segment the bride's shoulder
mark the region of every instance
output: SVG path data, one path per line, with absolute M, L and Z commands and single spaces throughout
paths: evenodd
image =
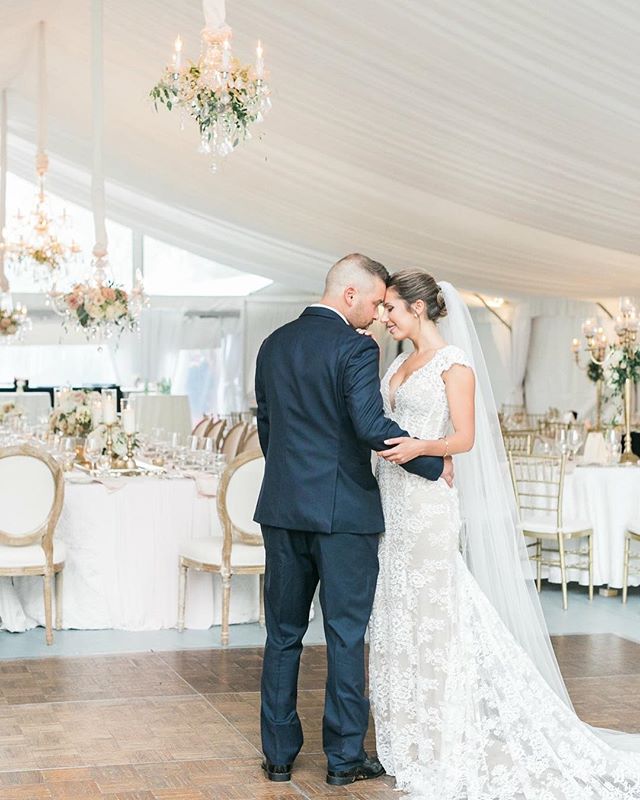
M 440 349 L 438 354 L 441 365 L 441 372 L 443 372 L 455 365 L 460 365 L 468 367 L 472 367 L 472 362 L 463 349 L 453 345 L 448 344 Z

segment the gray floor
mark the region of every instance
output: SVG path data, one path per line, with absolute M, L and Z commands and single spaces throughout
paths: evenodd
M 16 634 L 0 631 L 0 659 L 35 658 L 50 656 L 70 656 L 212 648 L 220 647 L 220 627 L 202 631 L 188 630 L 181 634 L 172 629 L 149 632 L 132 632 L 111 630 L 89 631 L 54 631 L 54 643 L 47 648 L 42 627 Z M 640 642 L 640 589 L 630 589 L 627 606 L 622 605 L 620 596 L 608 598 L 596 595 L 590 604 L 586 589 L 574 585 L 570 587 L 569 608 L 566 612 L 562 610 L 560 590 L 558 586 L 544 585 L 541 598 L 547 624 L 552 635 L 576 634 L 613 633 Z M 231 626 L 230 647 L 261 646 L 264 642 L 265 631 L 256 623 Z M 320 608 L 316 601 L 316 615 L 310 623 L 305 642 L 309 644 L 324 644 L 324 638 Z

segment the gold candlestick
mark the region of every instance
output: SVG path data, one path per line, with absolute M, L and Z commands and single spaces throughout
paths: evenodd
M 134 447 L 135 434 L 126 434 L 127 447 L 126 468 L 132 470 L 136 469 L 137 465 L 133 457 Z
M 631 402 L 632 390 L 630 377 L 625 380 L 624 393 L 624 410 L 625 432 L 625 442 L 624 451 L 621 457 L 621 463 L 629 463 L 633 464 L 637 463 L 639 459 L 637 455 L 632 452 L 631 431 Z
M 113 466 L 114 459 L 113 442 L 113 434 L 112 430 L 113 426 L 112 424 L 105 424 L 106 432 L 106 438 L 105 445 L 106 453 L 109 458 L 109 462 L 110 466 Z

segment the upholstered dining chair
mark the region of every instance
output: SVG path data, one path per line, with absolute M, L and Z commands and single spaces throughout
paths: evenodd
M 583 519 L 566 519 L 563 513 L 563 492 L 567 459 L 566 455 L 560 456 L 526 455 L 509 452 L 510 469 L 519 512 L 521 530 L 526 539 L 534 540 L 527 545 L 530 560 L 536 563 L 536 580 L 538 591 L 541 590 L 541 566 L 555 566 L 560 568 L 562 589 L 563 609 L 568 608 L 567 575 L 567 555 L 575 557 L 569 567 L 588 570 L 589 590 L 589 599 L 593 600 L 593 532 L 591 522 Z M 566 543 L 578 540 L 577 549 L 569 549 Z M 586 552 L 581 546 L 581 541 L 586 541 Z
M 243 422 L 239 422 L 234 425 L 227 433 L 222 444 L 221 449 L 222 454 L 226 456 L 227 461 L 231 461 L 238 453 L 247 428 L 247 424 Z
M 252 427 L 246 432 L 245 436 L 240 445 L 239 453 L 244 453 L 254 451 L 260 451 L 260 444 L 258 435 L 258 431 L 256 427 Z
M 640 553 L 632 551 L 631 547 L 632 543 L 640 543 L 640 520 L 636 520 L 628 524 L 625 533 L 624 556 L 622 602 L 627 603 L 629 573 L 640 575 L 640 565 L 636 565 L 636 562 L 640 562 Z
M 191 435 L 199 437 L 204 437 L 208 429 L 212 426 L 213 422 L 210 416 L 205 414 L 202 419 L 198 421 L 191 432 Z
M 44 603 L 47 645 L 52 644 L 52 580 L 55 575 L 56 629 L 62 628 L 62 573 L 65 557 L 64 544 L 54 537 L 64 498 L 64 480 L 61 468 L 52 457 L 40 449 L 27 445 L 0 448 L 0 576 L 42 576 L 44 580 Z
M 187 541 L 181 545 L 179 560 L 179 586 L 178 631 L 184 631 L 188 569 L 221 574 L 222 583 L 222 622 L 221 643 L 226 646 L 229 641 L 229 614 L 232 576 L 239 574 L 258 574 L 260 587 L 260 623 L 264 625 L 264 607 L 263 600 L 265 555 L 260 526 L 252 520 L 264 472 L 264 457 L 255 451 L 242 454 L 229 464 L 221 478 L 217 493 L 217 511 L 223 532 L 221 536 Z
M 220 452 L 221 447 L 226 426 L 226 420 L 222 419 L 219 419 L 211 423 L 211 424 L 204 432 L 203 437 L 211 439 L 214 441 L 214 447 L 216 452 Z

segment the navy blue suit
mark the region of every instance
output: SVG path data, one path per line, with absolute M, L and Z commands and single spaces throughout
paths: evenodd
M 379 382 L 379 348 L 371 338 L 357 333 L 333 310 L 311 306 L 299 318 L 275 331 L 261 346 L 256 367 L 259 439 L 266 461 L 263 483 L 254 519 L 262 525 L 266 551 L 265 604 L 267 635 L 263 667 L 261 723 L 263 750 L 269 762 L 290 765 L 302 746 L 302 731 L 296 708 L 298 667 L 311 604 L 318 581 L 327 643 L 328 672 L 323 723 L 323 744 L 331 770 L 349 769 L 363 759 L 363 741 L 367 730 L 369 705 L 365 697 L 364 636 L 372 606 L 378 569 L 378 535 L 385 528 L 378 486 L 371 469 L 371 450 L 384 450 L 384 439 L 409 435 L 384 415 Z M 422 456 L 404 465 L 405 469 L 433 481 L 442 474 L 443 459 Z

